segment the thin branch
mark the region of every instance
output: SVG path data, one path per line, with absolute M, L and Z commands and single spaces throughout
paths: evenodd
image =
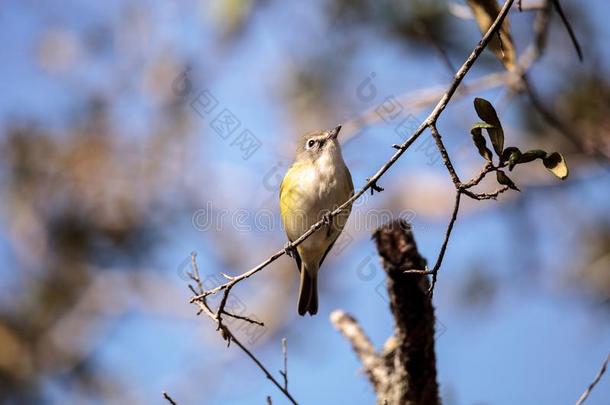
M 287 362 L 288 358 L 287 349 L 287 340 L 286 338 L 282 338 L 281 345 L 282 343 L 283 363 L 283 371 L 280 371 L 280 374 L 283 376 L 284 380 L 284 387 L 287 391 L 288 387 L 288 373 Z
M 504 4 L 497 17 L 481 40 L 479 42 L 465 62 L 455 75 L 454 80 L 447 91 L 436 106 L 425 122 L 428 126 L 434 124 L 460 85 L 465 76 L 493 37 L 503 22 L 514 1 L 515 0 L 507 0 Z M 418 135 L 417 132 L 413 136 Z
M 583 393 L 576 403 L 576 405 L 582 405 L 586 399 L 587 399 L 591 392 L 601 379 L 605 372 L 607 368 L 608 363 L 610 360 L 610 353 L 609 353 L 602 365 L 602 366 L 598 373 L 594 379 Z
M 466 183 L 463 183 L 460 188 L 463 190 L 467 190 L 477 185 L 484 179 L 487 174 L 493 171 L 497 170 L 492 163 L 488 161 L 478 175 L 470 180 Z
M 223 336 L 228 340 L 233 342 L 254 362 L 265 375 L 287 398 L 292 404 L 297 404 L 296 400 L 292 396 L 287 389 L 282 386 L 279 381 L 275 378 L 255 355 L 237 339 L 233 333 L 224 325 L 219 324 L 221 328 Z M 209 312 L 211 312 L 207 306 L 200 301 L 195 302 L 204 312 L 208 312 L 209 314 L 210 317 L 214 318 L 214 314 Z
M 610 157 L 605 154 L 597 148 L 587 148 L 586 146 L 577 134 L 548 108 L 546 108 L 528 79 L 527 72 L 532 65 L 541 57 L 546 47 L 550 23 L 551 12 L 554 4 L 557 11 L 566 25 L 567 21 L 561 9 L 561 7 L 556 0 L 545 0 L 544 5 L 537 14 L 534 24 L 534 40 L 523 53 L 519 59 L 519 63 L 516 71 L 520 77 L 520 89 L 526 94 L 534 108 L 547 123 L 567 139 L 580 151 L 586 154 L 591 154 L 602 164 L 606 164 L 610 161 Z M 575 46 L 580 57 L 580 47 L 576 41 Z M 568 23 L 566 26 L 570 34 L 571 28 Z
M 552 5 L 552 0 L 545 0 L 540 10 L 536 15 L 534 23 L 534 39 L 532 42 L 522 54 L 519 59 L 518 68 L 522 74 L 528 70 L 542 55 L 546 47 L 546 43 L 548 36 L 549 27 Z
M 453 182 L 455 187 L 459 189 L 461 182 L 457 173 L 456 172 L 448 154 L 445 146 L 442 140 L 441 134 L 437 131 L 436 125 L 432 124 L 430 127 L 433 139 L 434 139 L 438 150 L 445 165 L 448 170 Z
M 553 3 L 557 12 L 559 15 L 569 35 L 575 49 L 577 53 L 578 57 L 581 62 L 583 61 L 583 56 L 581 47 L 577 38 L 573 30 L 569 21 L 565 15 L 560 4 L 559 0 L 553 0 Z
M 291 395 L 287 388 L 287 379 L 283 387 L 278 381 L 252 352 L 242 344 L 230 330 L 227 326 L 222 323 L 222 319 L 219 315 L 221 312 L 221 308 L 215 313 L 211 310 L 206 301 L 206 296 L 194 303 L 200 308 L 200 313 L 204 313 L 210 318 L 216 322 L 217 326 L 217 330 L 220 330 L 222 337 L 229 342 L 234 342 L 259 368 L 265 375 L 286 397 L 292 404 L 297 404 L 296 400 Z M 196 253 L 191 253 L 193 272 L 188 274 L 199 287 L 196 289 L 189 285 L 192 291 L 199 295 L 203 294 L 203 289 L 196 260 Z M 230 289 L 226 289 L 224 298 L 226 306 L 226 297 Z M 225 306 L 221 302 L 221 307 Z
M 286 397 L 291 403 L 296 404 L 295 400 L 288 391 L 287 364 L 287 356 L 285 351 L 284 372 L 279 372 L 284 378 L 283 385 L 273 376 L 256 356 L 242 344 L 222 321 L 222 315 L 235 316 L 226 312 L 225 308 L 231 289 L 238 283 L 252 276 L 295 248 L 335 216 L 346 210 L 358 199 L 369 190 L 374 191 L 382 191 L 378 184 L 379 180 L 421 135 L 426 128 L 430 127 L 457 190 L 455 206 L 438 259 L 432 272 L 433 281 L 429 291 L 431 293 L 447 247 L 448 241 L 456 219 L 462 192 L 459 178 L 454 170 L 436 127 L 436 122 L 458 89 L 464 78 L 502 24 L 514 1 L 507 0 L 493 23 L 454 76 L 453 81 L 437 103 L 433 110 L 409 138 L 400 145 L 394 145 L 396 151 L 378 171 L 366 181 L 365 185 L 342 204 L 313 225 L 299 237 L 258 265 L 246 272 L 236 276 L 225 276 L 227 282 L 209 290 L 204 291 L 194 253 L 192 256 L 193 273 L 188 274 L 196 282 L 196 287 L 188 286 L 195 294 L 189 301 L 198 305 L 199 313 L 204 313 L 215 322 L 222 336 L 228 343 L 233 342 L 253 361 L 266 376 Z M 384 384 L 389 379 L 384 367 L 374 367 L 383 362 L 377 354 L 372 344 L 353 318 L 346 314 L 334 312 L 332 321 L 352 343 L 354 350 L 358 353 L 373 384 Z M 207 297 L 222 291 L 224 293 L 218 309 L 215 313 L 207 303 Z
M 429 290 L 430 295 L 432 295 L 434 288 L 436 284 L 438 272 L 441 266 L 447 247 L 452 230 L 457 219 L 460 203 L 462 192 L 458 191 L 456 193 L 454 206 L 451 218 L 447 227 L 444 240 L 442 245 L 436 262 L 432 270 L 432 281 Z
M 172 405 L 177 405 L 177 404 L 170 396 L 167 392 L 163 391 L 162 394 L 165 400 L 169 402 Z
M 263 322 L 252 319 L 248 317 L 235 314 L 229 312 L 225 310 L 224 309 L 223 313 L 228 316 L 232 318 L 245 321 L 249 323 L 257 325 L 261 327 L 265 326 Z
M 502 186 L 495 191 L 490 193 L 474 193 L 466 190 L 462 192 L 464 194 L 468 196 L 473 199 L 481 201 L 482 200 L 496 199 L 499 195 L 500 194 L 505 192 L 510 189 L 509 188 L 508 186 Z
M 377 182 L 389 169 L 418 138 L 428 126 L 434 125 L 462 82 L 464 78 L 502 23 L 514 1 L 515 0 L 507 0 L 493 23 L 455 75 L 453 81 L 449 87 L 428 117 L 419 126 L 416 130 L 400 147 L 380 169 L 368 180 L 364 186 L 351 197 L 328 215 L 329 220 L 344 211 L 366 192 L 374 186 L 378 187 Z M 307 231 L 294 241 L 286 245 L 284 249 L 279 250 L 257 266 L 221 285 L 191 298 L 191 303 L 208 296 L 233 287 L 237 283 L 255 274 L 285 254 L 286 250 L 295 248 L 315 232 L 322 227 L 327 219 L 323 218 L 310 227 Z
M 542 102 L 525 74 L 523 76 L 523 82 L 525 86 L 526 93 L 532 105 L 544 120 L 572 143 L 579 150 L 586 154 L 592 154 L 601 165 L 609 163 L 610 158 L 595 147 L 591 150 L 585 145 L 579 135 L 566 125 L 549 109 Z

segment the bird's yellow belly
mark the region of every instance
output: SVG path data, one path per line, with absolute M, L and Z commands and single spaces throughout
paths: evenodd
M 323 218 L 325 214 L 329 213 L 348 199 L 351 195 L 351 185 L 341 183 L 333 171 L 316 170 L 312 168 L 302 169 L 295 167 L 289 177 L 291 180 L 289 184 L 285 184 L 281 200 L 282 217 L 288 237 L 292 240 L 296 240 L 312 226 Z M 326 225 L 308 238 L 297 248 L 302 257 L 308 257 L 314 260 L 319 261 L 329 246 L 337 237 L 343 228 L 349 214 L 349 209 L 332 220 L 330 225 Z

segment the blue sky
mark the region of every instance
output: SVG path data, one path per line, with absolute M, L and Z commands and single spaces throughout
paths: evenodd
M 435 296 L 436 315 L 444 331 L 436 340 L 440 390 L 447 404 L 573 403 L 596 373 L 610 347 L 610 325 L 606 308 L 563 285 L 565 264 L 577 265 L 580 252 L 567 249 L 575 233 L 556 217 L 574 212 L 571 227 L 589 229 L 598 221 L 609 221 L 608 204 L 610 181 L 608 176 L 574 172 L 591 179 L 546 194 L 534 189 L 526 211 L 541 234 L 542 264 L 535 277 L 516 282 L 502 282 L 518 277 L 510 273 L 515 254 L 508 206 L 489 201 L 484 209 L 460 216 L 446 257 Z M 33 59 L 39 37 L 51 27 L 60 27 L 75 32 L 78 39 L 94 25 L 109 30 L 121 21 L 122 3 L 51 2 L 42 5 L 10 0 L 0 13 L 0 37 L 5 38 L 0 53 L 0 124 L 12 118 L 30 117 L 60 133 L 71 111 L 77 110 L 91 89 L 106 91 L 117 70 L 131 69 L 138 74 L 164 47 L 175 49 L 171 57 L 192 59 L 196 88 L 209 89 L 224 107 L 229 109 L 262 141 L 263 147 L 247 161 L 226 141 L 206 133 L 194 146 L 207 167 L 195 162 L 193 173 L 185 174 L 185 184 L 200 181 L 208 196 L 220 196 L 212 204 L 252 210 L 273 200 L 261 179 L 277 163 L 291 159 L 286 147 L 303 128 L 295 128 L 279 96 L 279 82 L 311 47 L 322 46 L 325 37 L 314 6 L 273 6 L 256 16 L 244 40 L 222 52 L 206 12 L 185 2 L 169 3 L 158 1 L 148 4 L 155 35 L 135 36 L 141 54 L 128 61 L 114 43 L 101 53 L 85 54 L 84 61 L 67 73 L 48 73 Z M 111 322 L 95 358 L 100 368 L 125 380 L 132 396 L 141 403 L 163 403 L 159 393 L 166 389 L 182 404 L 262 404 L 268 394 L 280 405 L 284 400 L 258 370 L 234 347 L 226 349 L 207 320 L 181 314 L 151 315 L 139 310 L 141 306 L 136 302 L 128 315 Z M 358 318 L 379 348 L 391 333 L 392 323 L 384 298 L 377 291 L 384 278 L 370 239 L 360 236 L 346 252 L 329 261 L 322 277 L 321 310 L 315 318 L 292 319 L 277 333 L 252 347 L 273 371 L 281 367 L 280 337 L 288 337 L 290 388 L 301 403 L 373 403 L 374 394 L 348 344 L 328 322 L 330 311 L 341 307 Z M 448 73 L 435 56 L 419 54 L 405 63 L 405 51 L 374 37 L 358 56 L 342 82 L 354 89 L 362 79 L 374 71 L 380 95 L 393 95 L 448 82 Z M 175 225 L 149 265 L 181 292 L 185 307 L 189 294 L 175 268 L 195 249 L 210 274 L 228 270 L 215 260 L 211 237 L 191 227 L 192 211 L 176 203 Z M 357 187 L 391 155 L 390 144 L 398 141 L 390 125 L 379 125 L 356 138 L 343 151 Z M 113 124 L 128 137 L 144 136 L 155 124 L 155 101 L 128 87 L 113 110 Z M 490 305 L 482 310 L 459 305 L 458 287 L 475 263 L 482 263 L 500 285 Z M 457 150 L 475 116 L 468 98 L 451 106 L 441 125 L 451 149 Z M 420 251 L 432 261 L 441 242 L 446 219 L 420 216 L 414 222 Z M 410 151 L 384 178 L 384 186 L 400 185 L 404 173 L 444 173 L 441 165 L 426 165 L 426 155 Z M 608 5 L 601 0 L 587 3 L 601 43 L 610 37 L 606 21 Z M 359 101 L 350 90 L 344 104 L 337 107 L 336 123 L 343 122 L 374 105 Z M 252 259 L 252 266 L 283 245 L 282 233 L 278 230 L 260 235 L 269 240 Z M 610 379 L 604 378 L 590 398 L 589 404 L 607 404 L 610 397 Z M 362 280 L 354 270 L 370 255 L 378 269 L 371 281 Z M 15 261 L 0 227 L 0 261 L 5 269 Z M 512 102 L 500 109 L 510 126 L 518 120 L 519 108 Z M 194 116 L 193 133 L 205 133 L 210 120 Z M 196 171 L 201 167 L 212 168 L 220 180 L 212 183 Z M 62 400 L 61 392 L 50 378 L 49 391 L 57 403 Z M 501 90 L 482 94 L 491 100 L 502 100 Z M 471 167 L 471 159 L 457 161 L 460 171 Z M 609 52 L 598 58 L 608 72 Z M 359 210 L 383 205 L 374 198 Z M 130 77 L 129 85 L 138 88 L 141 77 Z M 307 26 L 297 33 L 291 27 L 304 21 Z M 484 68 L 474 67 L 472 77 L 482 74 Z M 473 45 L 476 41 L 476 30 L 471 29 Z M 549 74 L 547 65 L 539 76 Z

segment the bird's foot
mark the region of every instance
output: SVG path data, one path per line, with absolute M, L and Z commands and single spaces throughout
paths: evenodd
M 332 217 L 330 212 L 328 212 L 324 214 L 322 218 L 324 225 L 331 225 L 332 221 Z
M 292 247 L 292 242 L 287 242 L 284 247 L 284 251 L 286 255 L 292 258 L 296 257 L 295 256 L 296 249 L 293 245 Z

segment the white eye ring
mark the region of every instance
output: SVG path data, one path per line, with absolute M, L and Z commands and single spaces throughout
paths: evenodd
M 314 139 L 310 139 L 307 143 L 307 148 L 310 149 L 314 147 L 316 142 Z

